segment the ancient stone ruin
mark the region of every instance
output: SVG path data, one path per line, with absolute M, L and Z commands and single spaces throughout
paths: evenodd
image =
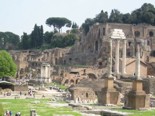
M 155 94 L 154 84 L 155 82 L 155 64 L 155 27 L 150 25 L 142 24 L 135 25 L 129 24 L 108 23 L 104 24 L 95 24 L 91 26 L 89 31 L 87 34 L 79 33 L 79 38 L 73 47 L 63 48 L 57 48 L 46 50 L 41 51 L 37 50 L 11 50 L 10 52 L 18 67 L 17 79 L 23 78 L 35 80 L 36 78 L 41 77 L 46 84 L 52 81 L 68 86 L 72 95 L 72 99 L 76 102 L 83 103 L 89 103 L 114 104 L 118 103 L 120 92 L 123 96 L 127 95 L 127 101 L 134 101 L 134 103 L 139 103 L 135 100 L 139 97 L 136 96 L 131 100 L 130 93 L 140 94 L 140 98 L 145 104 L 138 106 L 134 104 L 128 104 L 129 102 L 124 103 L 126 107 L 131 107 L 135 109 L 148 106 L 147 99 L 149 99 L 146 94 Z M 122 30 L 126 39 L 115 38 L 110 44 L 109 39 L 111 36 L 111 30 L 116 30 L 114 29 Z M 137 49 L 136 43 L 137 41 L 141 43 L 139 46 L 139 67 L 137 68 L 137 61 L 136 57 Z M 134 81 L 137 74 L 137 69 L 141 70 L 141 73 L 138 73 L 139 77 L 141 77 L 141 81 Z M 110 74 L 113 78 L 106 78 L 110 76 L 109 75 L 109 66 L 111 71 Z M 102 99 L 107 97 L 110 99 Z M 112 63 L 109 65 L 109 60 Z M 111 98 L 113 101 L 109 102 Z M 112 97 L 108 97 L 106 96 L 114 96 Z M 116 98 L 117 100 L 112 99 Z M 113 93 L 113 95 L 110 94 Z

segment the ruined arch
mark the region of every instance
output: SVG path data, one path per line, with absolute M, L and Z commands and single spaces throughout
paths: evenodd
M 88 73 L 90 74 L 87 74 L 89 79 L 95 80 L 96 78 L 97 80 L 97 76 L 94 74 L 92 73 Z
M 64 84 L 68 84 L 69 82 L 69 80 L 67 78 L 64 83 Z
M 74 84 L 74 80 L 72 78 L 70 81 L 70 84 Z
M 154 34 L 151 30 L 149 33 L 149 37 L 153 37 L 154 35 Z
M 134 33 L 135 37 L 140 37 L 140 32 L 139 31 L 135 31 Z
M 6 81 L 1 81 L 0 84 L 0 88 L 5 89 L 12 89 L 10 90 L 14 91 L 14 84 L 10 82 Z

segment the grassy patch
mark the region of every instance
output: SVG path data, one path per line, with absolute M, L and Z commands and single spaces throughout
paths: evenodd
M 70 114 L 74 116 L 82 116 L 78 113 L 73 111 L 71 108 L 67 107 L 56 107 L 58 108 L 50 106 L 46 103 L 48 103 L 48 100 L 45 99 L 35 100 L 40 102 L 36 104 L 34 104 L 34 99 L 0 99 L 0 103 L 2 103 L 4 111 L 9 110 L 11 110 L 13 112 L 13 116 L 16 112 L 21 112 L 22 116 L 30 116 L 30 111 L 31 109 L 35 109 L 38 115 L 41 116 L 53 116 L 55 114 Z
M 4 111 L 1 103 L 0 106 L 0 116 L 3 116 L 3 113 Z
M 67 87 L 58 83 L 53 82 L 47 85 L 50 86 L 55 86 L 63 90 L 65 90 L 69 87 Z
M 113 110 L 119 111 L 122 112 L 132 113 L 128 116 L 155 116 L 155 110 L 154 109 L 150 110 L 138 111 L 140 110 L 131 110 L 123 109 L 119 108 L 121 109 L 115 109 L 115 108 Z

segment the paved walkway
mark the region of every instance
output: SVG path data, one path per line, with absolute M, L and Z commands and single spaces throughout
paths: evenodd
M 46 98 L 50 98 L 55 95 L 62 95 L 62 93 L 57 91 L 58 90 L 56 90 L 52 89 L 54 90 L 50 90 L 40 91 L 41 90 L 36 91 L 35 96 L 36 97 L 28 95 L 28 92 L 24 92 L 23 91 L 21 96 L 19 91 L 17 92 L 18 91 L 12 92 L 10 96 L 6 96 L 5 94 L 5 97 L 3 93 L 3 95 L 0 95 L 0 99 L 13 99 L 17 98 L 19 99 L 34 98 L 39 99 L 43 98 L 43 94 L 45 97 Z M 24 94 L 26 93 L 26 95 Z

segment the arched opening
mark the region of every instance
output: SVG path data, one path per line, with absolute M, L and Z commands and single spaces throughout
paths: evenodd
M 131 42 L 128 42 L 128 45 L 131 46 Z
M 72 62 L 72 58 L 69 58 L 69 62 L 71 63 Z
M 151 54 L 150 55 L 154 57 L 155 57 L 155 51 L 151 51 Z
M 80 102 L 80 98 L 78 97 L 77 101 L 78 99 L 78 102 Z
M 86 69 L 83 70 L 83 75 L 86 75 Z
M 78 78 L 76 81 L 76 84 L 78 84 L 79 80 Z
M 24 69 L 22 67 L 20 70 L 20 74 L 23 74 L 24 73 Z M 32 64 L 33 66 L 33 63 Z
M 69 82 L 68 78 L 67 80 L 65 80 L 64 84 L 68 84 Z
M 154 34 L 151 30 L 149 33 L 150 38 L 151 37 L 155 36 L 154 35 Z
M 89 79 L 95 80 L 96 79 L 97 79 L 96 75 L 92 73 L 89 73 L 88 75 Z
M 102 66 L 102 62 L 97 63 L 100 65 L 98 66 Z
M 86 98 L 90 97 L 89 96 L 87 92 L 86 94 Z
M 150 45 L 150 41 L 148 39 L 147 41 L 147 45 L 149 46 Z
M 135 34 L 134 32 L 135 37 L 140 37 L 140 32 L 139 31 L 135 31 Z
M 11 82 L 5 81 L 1 81 L 0 84 L 0 88 L 5 89 L 12 89 L 10 90 L 14 91 L 14 86 Z
M 74 84 L 74 80 L 70 80 L 70 84 Z
M 56 57 L 55 59 L 55 63 L 57 66 L 58 62 L 58 59 Z
M 95 51 L 98 51 L 98 41 L 96 41 L 95 44 Z
M 105 28 L 103 28 L 103 37 L 105 34 Z

